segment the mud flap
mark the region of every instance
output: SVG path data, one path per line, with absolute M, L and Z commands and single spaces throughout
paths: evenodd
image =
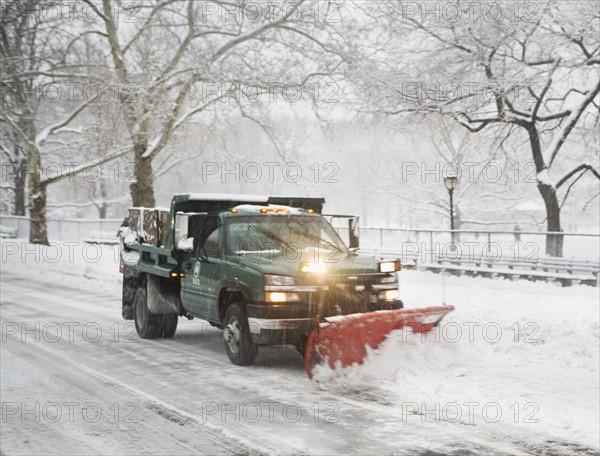
M 153 314 L 180 314 L 182 306 L 179 289 L 175 287 L 163 278 L 154 276 L 149 274 L 147 277 L 147 303 L 149 311 Z
M 434 329 L 444 316 L 455 308 L 451 306 L 437 306 L 424 308 L 381 311 L 329 318 L 310 334 L 306 348 L 305 357 L 305 366 L 308 377 L 312 379 L 314 366 L 328 364 L 332 370 L 348 367 L 355 363 L 362 364 L 366 355 L 366 347 L 376 349 L 391 331 L 403 328 L 409 328 L 415 333 L 425 333 Z

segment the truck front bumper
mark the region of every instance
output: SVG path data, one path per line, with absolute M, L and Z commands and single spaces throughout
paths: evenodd
M 271 308 L 266 305 L 249 304 L 247 308 L 249 330 L 253 342 L 262 345 L 273 345 L 284 344 L 303 345 L 312 330 L 316 327 L 315 317 L 306 317 L 315 310 L 308 310 L 307 306 L 300 303 L 291 304 L 277 308 Z M 384 310 L 398 309 L 403 307 L 402 301 L 372 303 L 366 311 L 370 312 Z M 324 315 L 325 318 L 338 315 Z
M 315 322 L 314 318 L 280 319 L 265 319 L 248 317 L 248 323 L 251 337 L 254 343 L 261 345 L 291 344 L 295 345 L 302 344 L 307 336 L 315 326 Z

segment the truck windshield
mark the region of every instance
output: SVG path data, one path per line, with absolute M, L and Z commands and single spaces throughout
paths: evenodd
M 288 216 L 270 216 L 239 216 L 227 218 L 225 222 L 226 226 L 226 252 L 237 254 L 247 252 L 278 250 L 296 251 L 301 250 L 318 249 L 348 253 L 347 248 L 337 233 L 325 219 L 315 216 L 292 215 Z

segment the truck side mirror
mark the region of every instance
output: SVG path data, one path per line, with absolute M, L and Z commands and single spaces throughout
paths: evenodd
M 183 213 L 177 213 L 175 220 L 175 245 L 177 249 L 187 251 L 192 251 L 193 248 L 194 238 L 188 237 L 189 233 L 189 214 Z

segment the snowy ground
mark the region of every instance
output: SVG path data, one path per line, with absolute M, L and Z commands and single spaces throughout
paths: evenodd
M 600 358 L 598 289 L 583 286 L 563 288 L 552 284 L 479 278 L 449 277 L 414 271 L 400 272 L 402 295 L 410 307 L 442 303 L 445 285 L 446 303 L 455 305 L 456 310 L 447 317 L 434 333 L 424 336 L 397 331 L 361 366 L 355 366 L 326 386 L 335 389 L 375 385 L 400 395 L 406 400 L 403 407 L 406 414 L 413 412 L 423 414 L 409 418 L 419 420 L 444 419 L 466 424 L 477 423 L 482 425 L 495 423 L 514 424 L 524 430 L 540 431 L 595 447 L 599 447 L 599 368 Z M 321 378 L 326 379 L 331 372 L 320 372 Z
M 354 366 L 333 380 L 324 368 L 314 383 L 306 378 L 300 356 L 288 346 L 261 349 L 255 367 L 242 368 L 231 365 L 226 358 L 220 332 L 197 320 L 181 320 L 174 340 L 140 341 L 131 325 L 120 319 L 120 278 L 116 262 L 116 247 L 64 243 L 52 248 L 31 246 L 20 240 L 2 241 L 1 344 L 2 454 L 241 454 L 597 454 L 599 443 L 599 289 L 583 286 L 564 288 L 551 284 L 478 278 L 446 277 L 426 272 L 404 271 L 400 273 L 401 292 L 408 308 L 446 303 L 457 306 L 438 331 L 422 341 L 420 336 L 396 332 L 361 366 Z

